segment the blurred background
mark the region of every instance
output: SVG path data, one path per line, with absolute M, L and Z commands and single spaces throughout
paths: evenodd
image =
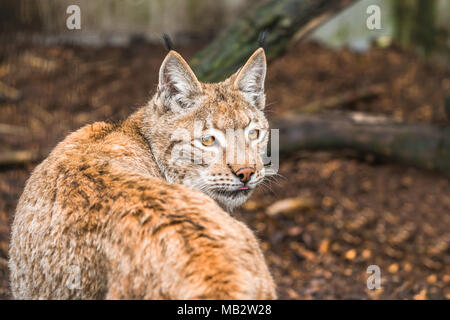
M 161 33 L 171 34 L 176 48 L 191 64 L 201 80 L 218 81 L 235 71 L 257 46 L 257 36 L 263 30 L 268 30 L 265 48 L 269 58 L 266 113 L 274 128 L 280 128 L 280 174 L 259 190 L 235 215 L 246 222 L 260 239 L 267 261 L 279 287 L 279 297 L 285 299 L 450 299 L 450 2 L 445 0 L 341 0 L 331 1 L 292 0 L 262 1 L 240 0 L 57 0 L 2 0 L 0 4 L 0 299 L 9 299 L 7 258 L 10 227 L 18 199 L 31 172 L 66 135 L 87 123 L 122 119 L 147 102 L 156 89 L 158 68 L 167 52 L 161 42 Z M 381 271 L 381 289 L 369 290 L 366 284 L 369 265 L 378 265 Z M 68 29 L 73 12 L 65 12 L 70 4 L 80 7 L 80 29 Z M 379 26 L 373 15 L 377 11 L 367 10 L 372 4 L 379 8 Z

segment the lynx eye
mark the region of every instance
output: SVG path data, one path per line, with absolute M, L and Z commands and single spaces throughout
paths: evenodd
M 202 144 L 205 146 L 210 146 L 214 143 L 215 139 L 215 137 L 213 136 L 205 136 L 207 137 L 202 137 Z
M 255 129 L 253 129 L 248 132 L 248 136 L 250 140 L 254 140 L 258 138 L 259 136 L 259 130 Z

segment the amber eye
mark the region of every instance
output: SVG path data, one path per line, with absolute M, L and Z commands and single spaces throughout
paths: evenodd
M 248 132 L 248 136 L 250 140 L 254 140 L 258 138 L 259 136 L 259 130 L 255 129 L 253 129 Z
M 205 146 L 209 146 L 213 144 L 215 140 L 215 137 L 213 136 L 207 136 L 202 138 L 202 144 Z

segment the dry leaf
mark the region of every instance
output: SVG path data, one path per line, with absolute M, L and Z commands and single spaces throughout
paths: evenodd
M 447 274 L 442 277 L 443 282 L 448 283 L 450 282 L 450 274 Z
M 337 160 L 334 160 L 327 162 L 323 167 L 321 171 L 321 177 L 324 178 L 329 178 L 333 172 L 340 168 L 341 166 L 341 161 Z
M 363 253 L 361 254 L 364 259 L 366 259 L 370 258 L 372 254 L 370 250 L 369 249 L 365 249 L 361 252 Z
M 349 210 L 356 210 L 356 203 L 352 200 L 348 198 L 343 198 L 341 202 L 344 207 Z
M 308 260 L 314 260 L 316 257 L 315 253 L 305 248 L 304 246 L 299 244 L 295 242 L 294 242 L 290 244 L 291 249 L 292 249 L 301 256 L 307 259 Z
M 435 274 L 431 274 L 433 275 L 429 275 L 426 280 L 427 280 L 428 283 L 433 284 L 437 282 L 437 275 Z
M 357 253 L 355 249 L 350 249 L 352 250 L 348 250 L 345 254 L 345 258 L 349 260 L 354 260 L 356 257 Z
M 396 263 L 392 264 L 388 267 L 388 272 L 393 274 L 398 272 L 399 268 L 399 265 Z
M 57 68 L 57 63 L 54 61 L 39 57 L 30 53 L 27 53 L 22 56 L 23 61 L 27 64 L 35 68 L 43 69 L 43 70 L 48 72 L 53 71 Z
M 266 213 L 270 216 L 275 216 L 282 212 L 290 212 L 296 210 L 310 210 L 316 207 L 316 202 L 309 198 L 296 197 L 294 198 L 287 198 L 276 202 L 267 208 Z
M 329 247 L 330 241 L 327 239 L 325 239 L 321 241 L 319 248 L 319 252 L 323 254 L 328 252 L 329 251 Z
M 414 300 L 427 300 L 427 291 L 428 290 L 424 289 L 422 290 L 417 294 L 413 296 Z
M 406 264 L 405 262 L 403 269 L 405 270 L 403 271 L 410 272 L 412 270 L 412 266 L 411 264 L 407 262 Z
M 349 268 L 347 268 L 344 270 L 344 274 L 347 276 L 351 276 L 353 274 L 353 270 Z
M 244 209 L 248 211 L 253 211 L 258 209 L 261 208 L 262 205 L 261 202 L 253 200 L 248 200 L 243 206 Z
M 290 288 L 288 288 L 287 293 L 291 299 L 300 299 L 300 297 L 298 293 L 294 290 Z

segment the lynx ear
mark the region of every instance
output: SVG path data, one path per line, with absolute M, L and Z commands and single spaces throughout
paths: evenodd
M 157 95 L 161 100 L 164 111 L 170 110 L 175 111 L 183 111 L 180 109 L 187 109 L 197 105 L 199 101 L 199 97 L 202 93 L 201 86 L 195 75 L 184 59 L 176 52 L 172 50 L 167 55 L 160 68 L 159 75 L 158 93 Z
M 263 49 L 259 47 L 253 54 L 242 68 L 238 72 L 234 81 L 234 87 L 240 90 L 246 100 L 259 109 L 263 109 L 265 105 L 264 83 L 266 74 L 266 57 Z

